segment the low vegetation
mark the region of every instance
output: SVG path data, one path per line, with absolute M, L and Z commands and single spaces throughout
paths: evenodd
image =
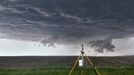
M 71 68 L 70 64 L 71 66 L 75 61 L 77 57 L 77 56 L 45 56 L 40 56 L 35 57 L 33 56 L 29 57 L 29 56 L 27 57 L 0 57 L 0 75 L 68 75 L 69 72 Z M 98 69 L 101 74 L 102 75 L 134 75 L 134 60 L 131 59 L 134 59 L 134 56 L 120 56 L 118 57 L 91 57 L 91 58 L 94 63 L 98 68 Z M 94 71 L 89 64 L 85 64 L 86 68 L 84 70 L 84 75 L 95 75 L 95 73 Z M 80 75 L 80 68 L 78 67 L 73 71 L 72 75 Z
M 68 74 L 70 70 L 70 68 L 66 67 L 49 67 L 45 68 L 40 68 L 26 69 L 0 69 L 0 75 L 68 75 Z M 122 68 L 100 68 L 98 69 L 101 74 L 102 75 L 134 75 L 134 68 L 130 67 L 125 67 L 127 68 L 124 67 Z M 84 71 L 84 75 L 95 75 L 95 73 L 93 69 L 91 68 L 86 68 Z M 76 68 L 72 73 L 72 75 L 80 75 L 80 68 Z

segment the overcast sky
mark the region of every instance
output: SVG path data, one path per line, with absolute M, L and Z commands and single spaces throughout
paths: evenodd
M 85 50 L 88 55 L 103 56 L 108 55 L 134 55 L 134 13 L 134 1 L 132 0 L 0 0 L 0 56 L 7 56 L 26 55 L 78 55 L 81 48 L 81 46 L 82 42 L 85 46 Z M 98 40 L 100 42 L 97 47 L 103 47 L 101 52 L 96 50 L 96 49 L 90 47 L 92 43 L 88 43 L 93 41 L 95 40 L 98 44 Z M 109 49 L 113 46 L 114 50 L 106 50 L 105 48 Z M 109 37 L 111 37 L 110 41 L 104 40 Z M 107 43 L 110 45 L 105 45 L 105 43 Z

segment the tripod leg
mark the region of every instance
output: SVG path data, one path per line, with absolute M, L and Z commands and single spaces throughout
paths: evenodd
M 92 62 L 88 57 L 89 56 L 86 56 L 85 52 L 84 54 L 88 61 L 93 67 L 94 71 L 95 71 L 96 75 L 101 75 L 97 69 Z
M 78 63 L 80 56 L 81 58 L 81 53 L 80 55 L 75 62 L 68 75 L 72 75 L 71 74 L 77 64 L 77 61 Z

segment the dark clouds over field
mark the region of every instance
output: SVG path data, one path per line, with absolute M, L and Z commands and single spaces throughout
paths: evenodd
M 0 37 L 3 38 L 16 39 L 34 41 L 39 41 L 45 44 L 54 45 L 54 43 L 63 44 L 72 44 L 81 42 L 81 40 L 87 41 L 91 41 L 93 39 L 105 38 L 108 37 L 117 38 L 132 37 L 134 33 L 134 1 L 132 0 L 0 0 Z

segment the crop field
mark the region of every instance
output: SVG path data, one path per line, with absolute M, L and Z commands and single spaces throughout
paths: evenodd
M 70 68 L 50 68 L 52 67 L 45 69 L 0 69 L 0 75 L 68 75 L 69 71 Z M 100 68 L 102 69 L 97 69 L 100 71 L 101 75 L 134 75 L 134 68 Z M 95 75 L 95 73 L 93 69 L 85 69 L 84 71 L 84 75 Z M 75 69 L 72 73 L 72 75 L 80 75 L 81 73 L 80 74 L 80 69 Z
M 72 56 L 66 57 L 67 56 L 63 57 L 0 57 L 0 75 L 68 75 L 68 74 L 71 69 L 71 67 L 74 62 L 76 58 L 77 57 Z M 128 56 L 130 57 L 92 57 L 92 59 L 98 70 L 101 74 L 102 75 L 134 75 L 134 64 L 133 56 Z M 84 75 L 96 75 L 92 67 L 86 64 L 84 70 Z M 72 73 L 71 75 L 80 75 L 81 70 L 77 65 L 76 67 Z

